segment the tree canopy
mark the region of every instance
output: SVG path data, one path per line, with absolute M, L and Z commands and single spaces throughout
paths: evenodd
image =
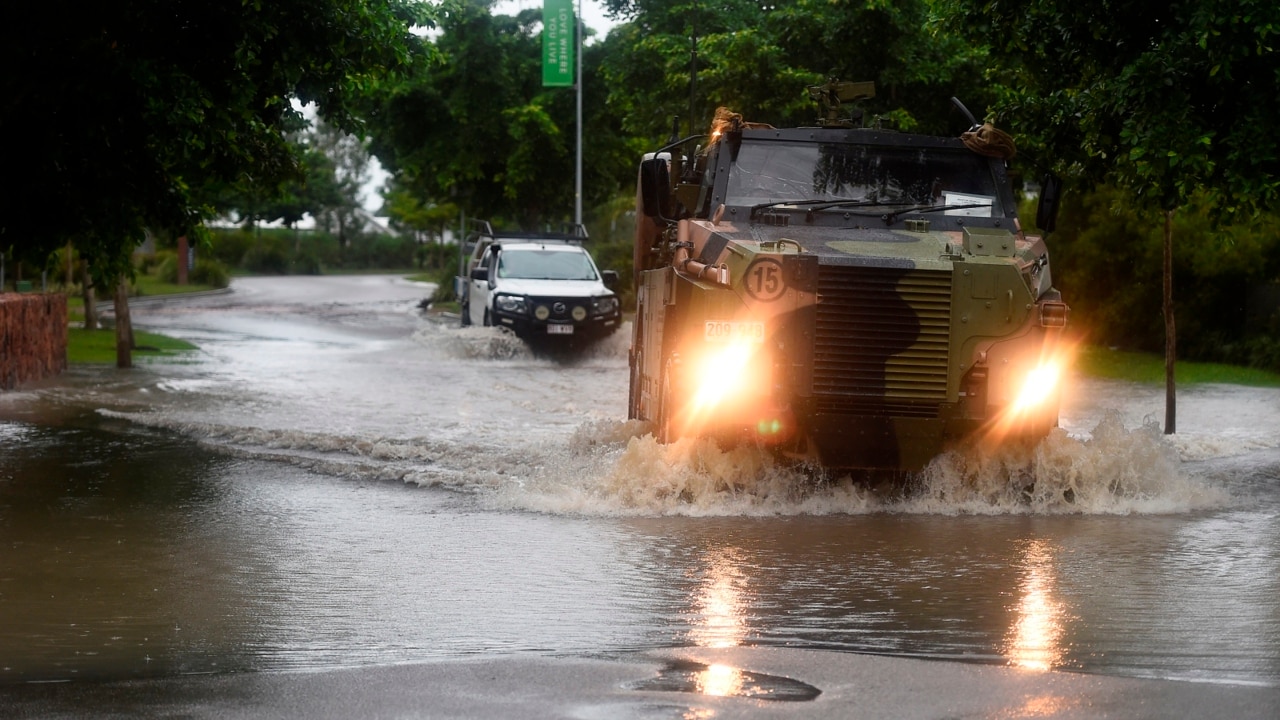
M 455 203 L 470 214 L 530 226 L 567 219 L 573 206 L 575 138 L 575 95 L 571 89 L 541 87 L 541 10 L 524 10 L 516 16 L 492 15 L 492 0 L 452 0 L 442 6 L 438 35 L 429 42 L 444 61 L 414 77 L 384 84 L 374 96 L 368 113 L 374 153 L 397 178 L 398 187 L 440 204 Z M 617 119 L 604 114 L 606 89 L 599 80 L 598 68 L 604 49 L 599 43 L 587 46 L 584 56 L 584 143 L 589 150 L 584 159 L 584 194 L 589 204 L 610 198 L 630 178 L 635 156 L 620 135 Z
M 7 140 L 2 157 L 17 179 L 0 198 L 0 246 L 38 256 L 72 240 L 102 278 L 119 272 L 146 228 L 183 234 L 198 226 L 209 198 L 231 186 L 271 190 L 299 174 L 298 158 L 284 134 L 303 125 L 293 101 L 316 103 L 320 114 L 344 129 L 358 127 L 353 103 L 361 89 L 380 76 L 411 67 L 420 54 L 409 27 L 427 22 L 430 6 L 407 0 L 106 0 L 72 7 L 64 3 L 9 3 L 0 22 L 0 55 L 5 67 L 0 129 Z
M 1123 0 L 946 0 L 954 26 L 964 29 L 975 42 L 989 43 L 991 79 L 1001 90 L 992 110 L 1020 132 L 1020 142 L 1037 147 L 1041 160 L 1086 186 L 1109 182 L 1132 191 L 1141 201 L 1165 210 L 1183 205 L 1199 191 L 1217 195 L 1217 208 L 1228 215 L 1276 206 L 1280 196 L 1280 142 L 1273 120 L 1280 115 L 1280 54 L 1275 49 L 1280 30 L 1280 5 L 1270 0 L 1172 0 L 1166 3 Z
M 935 22 L 931 0 L 828 2 L 823 0 L 765 3 L 758 0 L 608 0 L 606 9 L 620 21 L 601 42 L 588 43 L 584 51 L 584 200 L 593 207 L 632 189 L 637 158 L 671 133 L 673 116 L 682 117 L 680 132 L 703 132 L 718 105 L 726 105 L 754 121 L 798 125 L 815 119 L 816 109 L 804 90 L 834 74 L 844 79 L 876 79 L 881 92 L 866 108 L 899 128 L 952 134 L 968 128 L 947 100 L 957 94 L 976 104 L 988 102 L 980 68 L 982 54 Z M 565 219 L 573 205 L 574 97 L 570 89 L 541 87 L 541 10 L 526 10 L 513 17 L 493 14 L 493 0 L 450 0 L 443 4 L 438 33 L 430 41 L 443 61 L 423 74 L 381 86 L 369 114 L 374 152 L 396 176 L 398 187 L 438 204 L 454 203 L 470 214 L 531 226 Z
M 796 0 L 782 4 L 757 0 L 609 0 L 606 4 L 615 17 L 628 20 L 609 35 L 619 37 L 617 52 L 611 53 L 605 65 L 611 103 L 624 119 L 626 129 L 655 138 L 669 133 L 671 116 L 693 117 L 694 131 L 704 130 L 718 106 L 724 105 L 754 121 L 782 125 L 804 124 L 816 118 L 816 108 L 805 93 L 805 85 L 817 85 L 832 76 L 851 81 L 874 80 L 878 97 L 864 104 L 869 113 L 886 117 L 892 127 L 945 134 L 966 129 L 958 115 L 952 117 L 949 96 L 960 96 L 973 105 L 988 102 L 981 72 L 982 50 L 935 21 L 932 0 L 828 2 L 824 0 Z M 689 88 L 696 50 L 696 88 Z

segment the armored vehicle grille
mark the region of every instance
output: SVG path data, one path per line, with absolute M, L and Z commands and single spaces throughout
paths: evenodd
M 819 299 L 817 303 L 812 392 L 818 411 L 844 414 L 936 417 L 939 405 L 946 399 L 950 329 L 951 273 L 947 271 L 851 266 L 821 265 L 819 273 Z

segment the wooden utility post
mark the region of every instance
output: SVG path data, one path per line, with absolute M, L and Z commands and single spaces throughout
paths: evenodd
M 118 368 L 132 368 L 132 351 L 134 347 L 134 341 L 128 303 L 128 279 L 123 275 L 119 278 L 114 299 L 115 321 L 115 331 Z
M 88 261 L 82 259 L 79 263 L 80 278 L 81 282 L 84 313 L 84 330 L 98 330 L 98 321 L 94 287 L 92 277 L 88 269 Z
M 188 284 L 189 272 L 189 257 L 190 250 L 187 237 L 184 235 L 178 238 L 177 245 L 177 284 L 182 285 Z
M 1165 325 L 1165 357 L 1166 393 L 1165 434 L 1174 434 L 1176 430 L 1176 387 L 1175 376 L 1176 354 L 1176 334 L 1174 316 L 1173 293 L 1172 230 L 1174 210 L 1165 210 L 1165 218 L 1163 259 L 1163 310 Z

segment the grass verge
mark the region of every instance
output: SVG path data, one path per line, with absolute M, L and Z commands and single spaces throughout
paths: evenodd
M 114 329 L 87 330 L 73 327 L 68 331 L 68 363 L 73 364 L 114 364 L 116 360 L 115 333 Z M 176 357 L 185 352 L 198 349 L 195 345 L 184 341 L 158 334 L 135 330 L 135 348 L 132 355 L 136 358 L 145 357 Z
M 145 296 L 168 295 L 207 291 L 217 289 L 211 285 L 192 284 L 182 285 L 164 282 L 154 276 L 140 273 L 134 278 L 133 285 L 138 297 Z M 108 296 L 105 300 L 111 300 Z
M 1080 373 L 1090 376 L 1147 383 L 1163 383 L 1165 379 L 1165 367 L 1162 355 L 1115 350 L 1104 347 L 1086 346 L 1081 349 L 1076 358 L 1075 367 Z M 1280 374 L 1254 368 L 1241 367 L 1223 364 L 1180 361 L 1175 365 L 1175 379 L 1179 385 L 1190 385 L 1203 383 L 1223 383 L 1259 387 L 1280 387 Z

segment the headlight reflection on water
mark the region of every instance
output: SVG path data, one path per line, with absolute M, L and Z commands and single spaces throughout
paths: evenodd
M 739 694 L 742 690 L 745 678 L 744 673 L 740 670 L 730 666 L 718 664 L 712 664 L 695 676 L 695 684 L 698 692 L 707 695 L 725 697 Z
M 694 644 L 700 647 L 717 648 L 727 648 L 741 645 L 749 630 L 745 620 L 744 576 L 734 559 L 732 550 L 709 559 L 704 579 L 693 600 L 695 609 L 694 624 L 690 634 Z
M 745 619 L 745 600 L 742 586 L 745 580 L 731 551 L 725 551 L 715 556 L 709 556 L 703 581 L 694 600 L 697 613 L 690 637 L 698 647 L 729 648 L 741 645 L 748 631 Z M 693 681 L 699 693 L 714 696 L 730 696 L 739 694 L 743 688 L 744 676 L 741 670 L 727 665 L 713 664 L 694 674 Z
M 1011 666 L 1042 672 L 1050 670 L 1063 664 L 1065 649 L 1062 642 L 1068 617 L 1063 604 L 1055 597 L 1057 574 L 1053 556 L 1047 542 L 1040 540 L 1028 541 L 1023 551 L 1024 576 L 1021 586 L 1021 596 L 1015 609 L 1014 623 L 1007 637 L 1004 653 Z

